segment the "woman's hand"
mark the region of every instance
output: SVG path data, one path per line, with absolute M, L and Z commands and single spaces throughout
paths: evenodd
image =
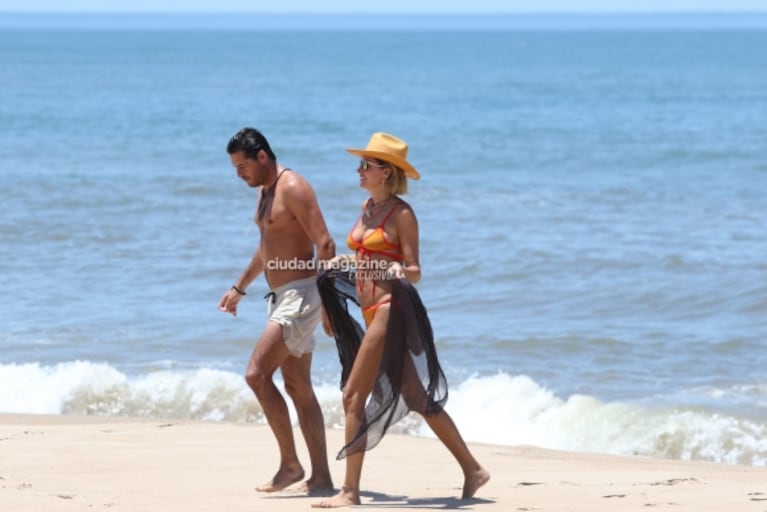
M 326 270 L 343 270 L 341 271 L 349 270 L 354 263 L 355 259 L 355 255 L 345 254 L 337 255 L 327 261 Z
M 386 271 L 386 275 L 387 279 L 400 279 L 406 277 L 404 268 L 401 263 L 394 261 L 396 262 L 391 262 L 388 266 Z

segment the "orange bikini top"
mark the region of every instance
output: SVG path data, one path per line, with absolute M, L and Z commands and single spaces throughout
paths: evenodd
M 400 245 L 389 241 L 384 230 L 384 226 L 399 204 L 398 202 L 391 209 L 379 225 L 368 235 L 359 240 L 355 239 L 352 235 L 355 226 L 359 223 L 359 219 L 354 225 L 347 236 L 347 244 L 349 248 L 363 256 L 369 257 L 372 254 L 379 254 L 394 260 L 401 261 L 403 257 L 400 251 Z

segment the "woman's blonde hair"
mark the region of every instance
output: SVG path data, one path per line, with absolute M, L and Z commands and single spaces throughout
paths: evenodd
M 390 163 L 390 168 L 392 171 L 386 180 L 385 185 L 386 190 L 389 195 L 403 195 L 407 193 L 408 186 L 407 185 L 407 179 L 403 171 L 399 168 L 391 164 Z

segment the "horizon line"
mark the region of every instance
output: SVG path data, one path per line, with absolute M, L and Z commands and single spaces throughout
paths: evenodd
M 220 11 L 216 12 L 130 11 L 0 11 L 0 28 L 20 30 L 60 29 L 67 30 L 121 30 L 246 30 L 250 31 L 315 30 L 357 31 L 362 30 L 457 30 L 461 31 L 494 30 L 721 30 L 730 29 L 763 31 L 767 29 L 767 10 L 761 11 L 669 11 L 525 12 L 417 13 L 395 12 L 386 13 L 360 12 L 290 12 Z M 371 19 L 380 22 L 371 26 Z
M 246 10 L 187 10 L 183 11 L 163 10 L 32 10 L 0 9 L 0 14 L 124 14 L 157 15 L 205 15 L 218 14 L 247 15 L 251 14 L 270 15 L 291 15 L 304 16 L 308 15 L 331 16 L 385 15 L 390 16 L 431 16 L 438 17 L 471 15 L 488 16 L 495 16 L 502 15 L 507 16 L 590 15 L 683 15 L 734 14 L 740 15 L 755 14 L 767 14 L 767 6 L 762 9 L 734 10 L 729 8 L 698 10 L 687 9 L 653 10 L 598 10 L 526 11 L 458 11 L 440 12 L 418 11 L 268 11 Z

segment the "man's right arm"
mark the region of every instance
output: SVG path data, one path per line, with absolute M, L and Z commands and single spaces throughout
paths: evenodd
M 235 282 L 233 286 L 222 297 L 219 305 L 219 309 L 224 312 L 228 312 L 235 316 L 238 302 L 244 295 L 247 288 L 264 269 L 263 258 L 259 247 L 255 252 L 250 262 L 239 278 Z
M 250 262 L 242 274 L 234 284 L 238 288 L 242 291 L 245 291 L 250 284 L 264 271 L 264 264 L 260 246 L 255 252 Z

